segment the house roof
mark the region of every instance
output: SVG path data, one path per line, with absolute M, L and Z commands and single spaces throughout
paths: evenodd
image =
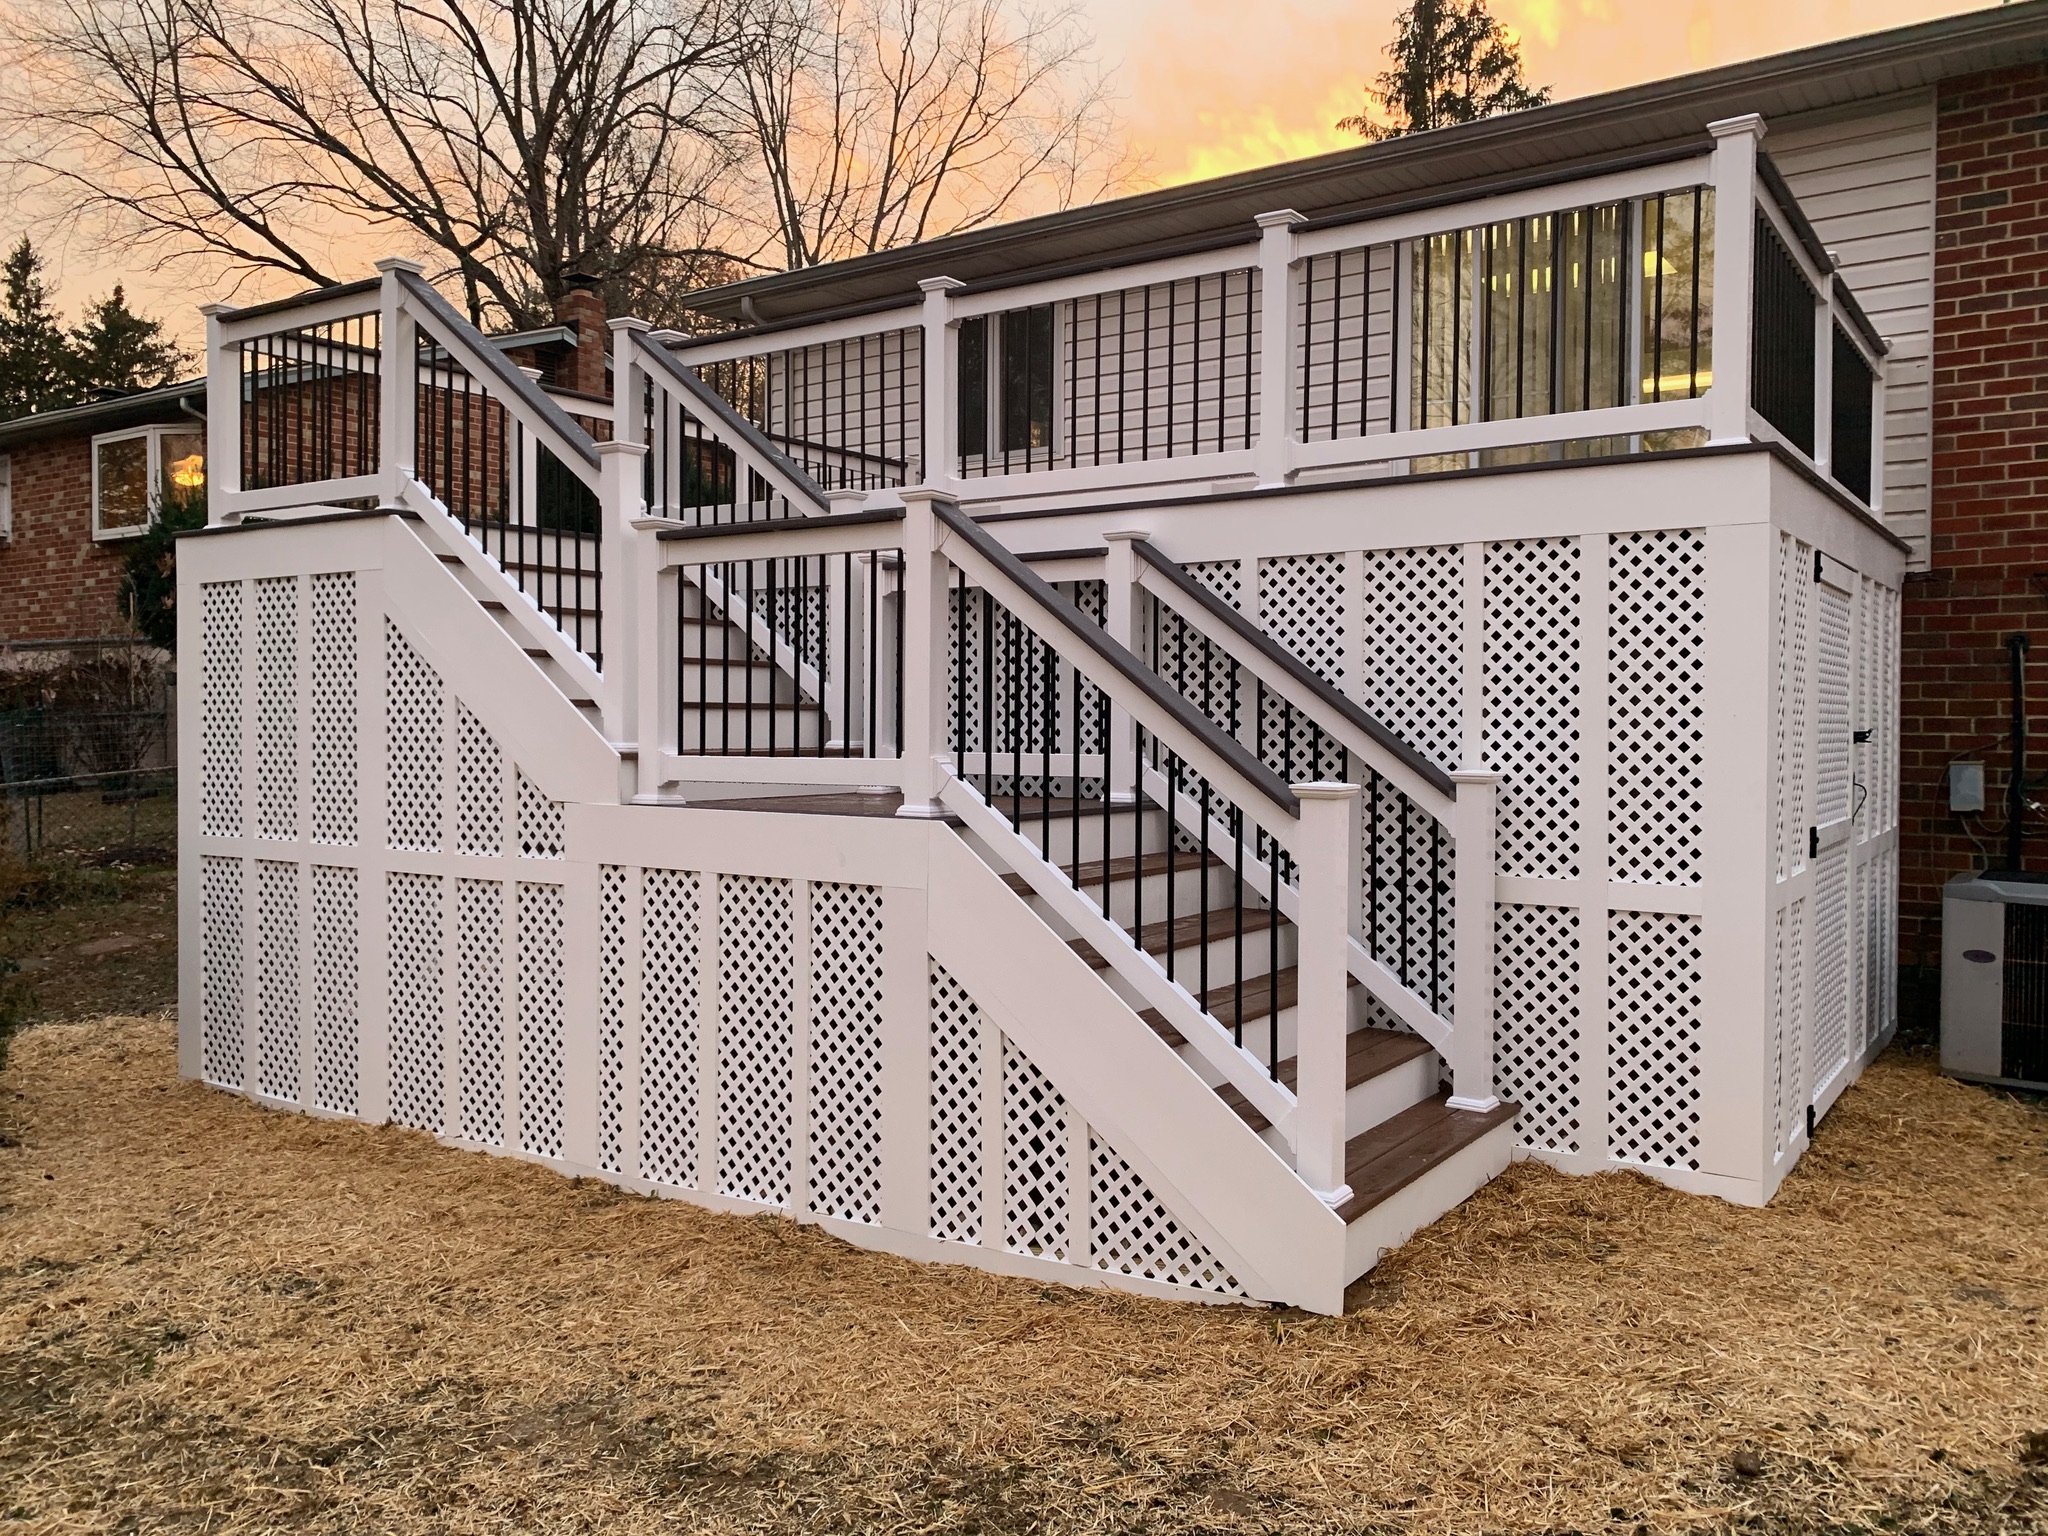
M 2048 0 L 2024 1 L 1557 103 L 1551 105 L 959 234 L 808 269 L 771 274 L 700 291 L 687 300 L 691 308 L 722 320 L 769 324 L 915 300 L 918 280 L 944 275 L 975 284 L 1087 264 L 1129 260 L 1147 250 L 1252 235 L 1256 215 L 1288 207 L 1312 217 L 1369 213 L 1374 207 L 1465 184 L 1614 157 L 1699 136 L 1714 120 L 1756 111 L 1769 121 L 1925 88 L 1943 79 L 2048 59 Z
M 192 420 L 184 408 L 188 403 L 194 411 L 203 411 L 207 385 L 203 377 L 67 408 L 42 412 L 0 422 L 0 451 L 55 436 L 98 434 L 133 426 Z

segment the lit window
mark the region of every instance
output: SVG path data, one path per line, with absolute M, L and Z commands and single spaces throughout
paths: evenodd
M 13 526 L 11 488 L 11 458 L 6 455 L 0 455 L 0 543 L 11 542 L 13 535 Z
M 144 531 L 160 516 L 165 506 L 191 502 L 203 509 L 206 492 L 205 434 L 184 428 L 150 427 L 96 438 L 93 443 L 93 537 L 102 540 L 134 536 Z

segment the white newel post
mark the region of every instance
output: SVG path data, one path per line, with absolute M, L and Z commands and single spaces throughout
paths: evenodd
M 630 316 L 610 320 L 614 366 L 613 440 L 641 450 L 633 467 L 634 483 L 622 523 L 608 500 L 605 509 L 607 542 L 617 553 L 610 566 L 619 572 L 619 592 L 626 605 L 620 626 L 631 668 L 621 687 L 627 691 L 627 726 L 636 749 L 635 790 L 642 799 L 660 796 L 662 757 L 671 736 L 667 714 L 671 653 L 662 639 L 674 633 L 671 615 L 665 614 L 661 552 L 655 536 L 661 523 L 644 499 L 644 457 L 654 449 L 646 440 L 645 398 L 648 378 L 638 356 L 650 323 Z M 608 633 L 602 642 L 609 660 L 613 640 Z M 605 581 L 613 581 L 612 570 L 606 570 Z
M 1360 885 L 1360 786 L 1346 783 L 1318 782 L 1292 786 L 1300 804 L 1300 837 L 1294 850 L 1298 871 L 1298 923 L 1296 1169 L 1302 1179 L 1330 1205 L 1339 1206 L 1352 1194 L 1344 1178 L 1346 1127 L 1345 1109 L 1349 1023 L 1349 942 L 1356 926 Z
M 957 464 L 957 338 L 951 322 L 951 292 L 965 285 L 961 280 L 942 276 L 920 280 L 918 286 L 924 296 L 921 316 L 923 357 L 921 373 L 923 396 L 920 483 L 928 488 L 951 485 Z
M 945 559 L 940 552 L 940 531 L 933 504 L 948 498 L 930 487 L 910 487 L 900 493 L 906 509 L 903 527 L 902 620 L 902 759 L 899 765 L 903 797 L 898 816 L 936 818 L 945 814 L 936 797 L 954 770 L 949 760 L 942 758 L 948 664 L 948 635 L 943 608 L 947 588 Z
M 1715 195 L 1713 287 L 1714 323 L 1713 382 L 1708 391 L 1711 442 L 1747 441 L 1752 366 L 1750 318 L 1753 307 L 1753 268 L 1756 212 L 1757 152 L 1766 128 L 1760 115 L 1747 114 L 1708 124 L 1715 141 L 1710 172 Z
M 230 514 L 214 500 L 212 493 L 244 490 L 241 479 L 241 371 L 238 345 L 223 340 L 224 321 L 236 312 L 234 306 L 211 302 L 199 308 L 207 323 L 207 373 L 208 383 L 207 446 L 208 520 L 212 525 L 239 520 L 239 514 Z
M 601 532 L 599 560 L 601 590 L 605 593 L 600 621 L 600 642 L 603 658 L 600 680 L 602 713 L 607 737 L 617 746 L 641 748 L 638 675 L 643 663 L 657 654 L 641 650 L 644 604 L 640 572 L 653 564 L 652 551 L 641 548 L 641 540 L 653 538 L 637 526 L 643 519 L 642 477 L 647 445 L 614 440 L 598 443 Z
M 396 275 L 402 271 L 424 276 L 424 266 L 406 258 L 388 257 L 374 263 L 382 278 L 380 298 L 379 447 L 379 472 L 383 485 L 382 499 L 387 506 L 400 506 L 405 488 L 415 475 L 416 347 L 414 323 L 403 302 L 403 290 Z
M 1137 654 L 1139 585 L 1140 581 L 1136 544 L 1150 537 L 1143 531 L 1113 531 L 1103 534 L 1107 547 L 1105 582 L 1105 629 L 1110 639 L 1133 654 Z M 1118 782 L 1105 786 L 1113 803 L 1129 803 L 1135 800 L 1140 779 L 1134 723 L 1128 711 L 1112 703 L 1106 744 Z
M 1261 234 L 1259 260 L 1261 277 L 1260 422 L 1253 449 L 1259 486 L 1287 484 L 1294 472 L 1294 422 L 1291 414 L 1297 363 L 1293 321 L 1293 292 L 1294 228 L 1305 219 L 1291 208 L 1256 215 Z
M 1457 898 L 1455 906 L 1454 1015 L 1450 1057 L 1453 1108 L 1484 1111 L 1499 1107 L 1493 1080 L 1494 1045 L 1495 839 L 1498 773 L 1463 768 L 1452 774 L 1456 789 L 1452 829 L 1455 841 L 1454 867 Z

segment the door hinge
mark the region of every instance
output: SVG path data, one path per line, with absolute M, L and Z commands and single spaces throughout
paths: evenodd
M 1806 1124 L 1807 1137 L 1810 1143 L 1815 1133 L 1817 1122 L 1817 1116 L 1815 1106 L 1810 1102 L 1806 1109 Z
M 1824 559 L 1823 552 L 1815 548 L 1814 555 L 1813 579 L 1818 583 L 1824 579 L 1823 563 Z
M 1809 859 L 1817 859 L 1820 849 L 1820 829 L 1816 826 L 1810 826 L 1809 831 Z
M 1853 744 L 1867 744 L 1872 741 L 1874 732 L 1872 728 L 1855 729 L 1852 734 Z

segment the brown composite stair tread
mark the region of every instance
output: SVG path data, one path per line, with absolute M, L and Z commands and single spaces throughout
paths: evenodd
M 1355 1088 L 1390 1070 L 1430 1053 L 1432 1048 L 1419 1037 L 1395 1031 L 1367 1028 L 1355 1030 L 1347 1037 L 1346 1089 Z M 1256 1131 L 1264 1131 L 1271 1122 L 1234 1087 L 1226 1082 L 1214 1089 L 1221 1099 Z M 1277 1079 L 1292 1092 L 1298 1077 L 1298 1057 L 1290 1056 L 1277 1063 Z
M 1236 913 L 1229 909 L 1212 909 L 1206 916 L 1199 911 L 1176 916 L 1171 923 L 1164 919 L 1146 924 L 1137 938 L 1139 947 L 1149 954 L 1161 955 L 1207 942 L 1229 940 L 1240 934 L 1248 941 L 1255 934 L 1263 934 L 1273 925 L 1273 914 L 1267 909 L 1243 909 L 1241 928 Z M 1070 947 L 1096 970 L 1108 967 L 1109 961 L 1085 939 L 1069 940 Z M 1265 957 L 1247 952 L 1247 960 L 1257 960 Z M 1253 982 L 1247 977 L 1246 988 L 1248 994 Z M 1291 926 L 1283 916 L 1279 921 L 1284 926 Z
M 1192 853 L 1175 853 L 1171 866 L 1164 851 L 1143 855 L 1143 873 L 1146 877 L 1171 872 L 1192 871 L 1196 866 L 1196 855 Z M 1080 864 L 1077 874 L 1060 866 L 1079 887 L 1099 886 L 1105 883 L 1104 861 L 1096 860 Z M 1107 862 L 1107 882 L 1112 883 L 1133 879 L 1140 861 L 1136 855 L 1123 855 Z M 1033 887 L 1022 874 L 1008 873 L 1001 878 L 1018 895 L 1029 895 Z M 1212 854 L 1206 859 L 1210 869 L 1226 868 L 1223 860 Z
M 1501 1124 L 1513 1120 L 1519 1106 L 1507 1103 L 1485 1112 L 1451 1109 L 1447 1095 L 1440 1095 L 1397 1114 L 1346 1143 L 1345 1179 L 1353 1195 L 1337 1212 L 1346 1223 L 1357 1220 L 1410 1183 Z

